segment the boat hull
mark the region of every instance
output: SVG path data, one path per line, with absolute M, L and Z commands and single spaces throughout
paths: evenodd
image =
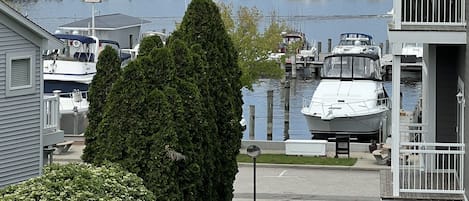
M 337 134 L 350 134 L 356 136 L 365 136 L 374 135 L 378 133 L 382 125 L 382 121 L 386 116 L 387 110 L 378 113 L 360 116 L 348 117 L 341 117 L 335 118 L 328 120 L 321 119 L 321 116 L 305 115 L 308 127 L 311 133 L 315 136 L 320 136 L 325 137 L 330 136 L 334 136 Z

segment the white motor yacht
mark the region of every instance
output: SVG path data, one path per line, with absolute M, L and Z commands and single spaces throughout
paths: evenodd
M 370 51 L 365 48 L 361 53 L 337 53 L 325 58 L 322 71 L 321 80 L 311 99 L 304 102 L 301 112 L 305 115 L 309 129 L 315 138 L 323 138 L 333 137 L 337 134 L 348 134 L 360 138 L 372 138 L 377 135 L 382 126 L 382 121 L 386 116 L 390 109 L 387 94 L 383 87 L 381 79 L 381 73 L 380 60 L 378 54 L 370 54 Z
M 43 69 L 44 83 L 44 93 L 47 95 L 60 95 L 60 100 L 61 128 L 66 133 L 72 133 L 74 134 L 83 133 L 86 126 L 86 116 L 89 104 L 87 100 L 87 95 L 88 87 L 96 73 L 96 66 L 98 59 L 99 53 L 108 45 L 116 49 L 120 54 L 122 65 L 125 65 L 130 59 L 130 54 L 125 54 L 120 52 L 119 44 L 117 42 L 108 40 L 100 40 L 96 37 L 70 34 L 56 34 L 55 36 L 64 42 L 64 48 L 52 50 L 48 50 L 44 52 L 44 65 Z

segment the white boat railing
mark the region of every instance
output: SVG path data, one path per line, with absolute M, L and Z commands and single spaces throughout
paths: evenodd
M 391 102 L 389 98 L 371 99 L 362 100 L 354 101 L 348 101 L 332 103 L 328 102 L 326 103 L 318 101 L 314 101 L 311 99 L 306 99 L 306 97 L 303 101 L 303 109 L 312 109 L 312 107 L 317 107 L 321 108 L 321 115 L 327 114 L 330 110 L 339 109 L 343 111 L 347 111 L 351 113 L 358 114 L 370 112 L 375 110 L 381 107 L 391 108 Z
M 459 194 L 464 193 L 464 161 L 465 147 L 464 143 L 432 143 L 424 142 L 426 130 L 424 124 L 413 123 L 407 124 L 401 123 L 401 137 L 399 155 L 399 188 L 400 192 L 415 193 L 448 193 Z
M 394 16 L 400 18 L 402 25 L 452 25 L 463 26 L 466 24 L 465 17 L 465 0 L 394 0 L 394 6 L 395 4 L 394 12 L 395 12 Z M 396 16 L 396 12 L 400 12 Z
M 79 102 L 83 100 L 84 99 L 88 99 L 88 91 L 73 90 L 75 91 L 71 92 L 59 93 L 61 99 L 62 98 L 69 98 L 73 100 L 73 102 Z
M 44 106 L 43 104 L 44 109 L 43 116 L 44 114 L 43 121 L 44 125 L 43 126 L 45 135 L 47 133 L 54 132 L 60 129 L 60 122 L 59 101 L 59 94 L 55 94 L 54 96 L 45 96 L 44 99 Z

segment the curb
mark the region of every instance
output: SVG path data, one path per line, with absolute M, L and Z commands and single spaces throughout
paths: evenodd
M 366 171 L 372 171 L 389 170 L 390 168 L 389 166 L 377 167 L 370 167 L 350 166 L 343 166 L 323 165 L 311 165 L 291 164 L 278 164 L 260 163 L 256 163 L 256 167 L 271 168 L 288 168 L 309 169 L 317 169 L 338 170 L 345 170 Z M 251 163 L 238 163 L 239 168 L 240 167 L 251 167 L 254 165 Z

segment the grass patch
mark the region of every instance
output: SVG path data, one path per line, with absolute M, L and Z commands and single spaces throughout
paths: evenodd
M 328 157 L 306 156 L 297 156 L 278 154 L 261 154 L 256 160 L 257 163 L 261 163 L 284 164 L 293 164 L 316 165 L 324 165 L 347 166 L 351 166 L 355 164 L 357 160 L 356 158 L 332 158 Z M 237 162 L 244 162 L 248 163 L 253 161 L 252 158 L 245 154 L 239 154 L 237 157 Z

